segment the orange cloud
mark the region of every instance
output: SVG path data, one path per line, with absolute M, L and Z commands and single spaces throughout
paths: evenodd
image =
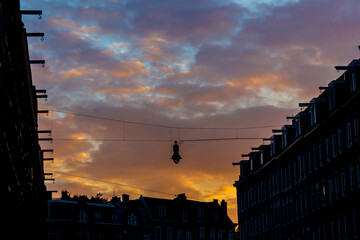
M 230 81 L 225 84 L 232 87 L 238 86 L 236 87 L 256 87 L 271 86 L 277 89 L 284 90 L 292 87 L 291 84 L 286 82 L 287 77 L 280 73 L 281 74 L 266 74 L 253 76 L 237 78 Z
M 110 88 L 102 89 L 99 91 L 106 93 L 138 93 L 147 92 L 151 90 L 151 88 L 149 87 L 143 87 L 139 86 L 141 87 L 124 87 Z
M 144 66 L 146 65 L 138 61 L 134 61 L 136 62 L 120 62 L 115 68 L 114 66 L 114 70 L 104 74 L 105 77 L 110 77 L 123 78 L 130 77 L 137 74 L 146 74 L 150 71 Z
M 168 44 L 168 43 L 165 39 L 158 37 L 151 37 L 149 38 L 142 38 L 140 41 L 140 43 L 145 44 Z
M 72 69 L 68 71 L 61 73 L 60 73 L 59 77 L 62 79 L 68 79 L 74 77 L 84 76 L 88 75 L 95 74 L 99 73 L 101 71 L 98 69 L 91 69 L 84 67 L 77 69 Z

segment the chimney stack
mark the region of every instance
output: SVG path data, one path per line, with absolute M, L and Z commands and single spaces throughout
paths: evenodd
M 222 200 L 221 204 L 221 208 L 224 214 L 227 215 L 227 202 L 224 200 Z
M 122 201 L 125 202 L 129 202 L 129 195 L 125 194 L 122 194 Z
M 185 194 L 186 193 L 181 193 L 180 195 L 179 193 L 175 199 L 185 201 L 187 198 Z

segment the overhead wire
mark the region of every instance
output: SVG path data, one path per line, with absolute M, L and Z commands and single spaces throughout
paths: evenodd
M 101 139 L 81 138 L 54 138 L 51 140 L 56 141 L 92 141 L 97 142 L 95 141 L 108 142 L 171 142 L 174 140 L 166 139 Z M 197 142 L 216 141 L 229 141 L 234 140 L 232 141 L 239 140 L 262 140 L 265 138 L 257 137 L 230 137 L 228 138 L 213 138 L 193 139 L 179 139 L 179 143 L 190 142 Z
M 261 126 L 239 127 L 191 127 L 177 126 L 173 126 L 158 124 L 141 122 L 135 121 L 131 121 L 125 120 L 106 117 L 96 116 L 88 114 L 85 114 L 68 111 L 42 107 L 45 110 L 47 110 L 55 112 L 68 114 L 76 116 L 91 118 L 104 120 L 109 121 L 119 122 L 125 124 L 130 124 L 147 126 L 154 127 L 173 129 L 186 130 L 246 130 L 255 129 L 268 128 L 277 127 L 280 125 L 267 125 Z
M 241 140 L 255 140 L 264 139 L 261 137 L 238 137 L 238 130 L 259 129 L 263 128 L 278 127 L 278 125 L 257 126 L 247 127 L 186 127 L 172 126 L 157 124 L 123 120 L 119 119 L 97 116 L 92 115 L 73 112 L 62 110 L 47 108 L 42 109 L 52 111 L 52 115 L 54 112 L 69 114 L 77 116 L 90 118 L 123 123 L 124 129 L 124 133 L 126 124 L 131 124 L 162 128 L 173 129 L 178 129 L 178 137 L 181 130 L 236 130 L 236 137 L 220 138 L 210 138 L 188 139 L 179 139 L 179 143 L 190 142 L 222 141 Z M 101 138 L 97 139 L 85 138 L 53 138 L 52 141 L 90 141 L 113 142 L 169 142 L 174 140 L 172 139 L 125 139 L 125 133 L 122 139 L 109 139 Z M 166 195 L 177 196 L 176 194 L 145 188 L 119 183 L 88 177 L 76 175 L 58 171 L 51 171 L 54 173 L 95 181 L 113 185 L 115 185 L 137 189 Z M 53 114 L 51 118 L 53 120 Z
M 173 196 L 177 196 L 178 195 L 166 192 L 150 189 L 136 186 L 120 183 L 113 182 L 105 180 L 98 179 L 89 177 L 81 176 L 73 174 L 66 173 L 61 171 L 57 171 L 49 170 L 51 171 L 54 173 L 55 173 L 68 176 L 80 178 L 98 182 L 107 183 L 105 184 L 116 185 L 131 188 L 133 188 L 145 191 L 153 192 L 161 194 L 169 195 Z

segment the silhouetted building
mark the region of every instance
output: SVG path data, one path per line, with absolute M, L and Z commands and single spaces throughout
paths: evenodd
M 116 203 L 92 203 L 80 198 L 78 201 L 72 200 L 49 200 L 48 203 L 49 206 L 47 223 L 48 225 L 48 239 L 51 240 L 86 239 L 123 239 L 122 236 L 124 233 L 124 224 L 121 223 L 118 212 L 120 209 L 116 208 Z
M 214 240 L 233 240 L 236 223 L 235 225 L 227 215 L 227 204 L 223 199 L 220 205 L 217 200 L 210 202 L 203 202 L 188 200 L 185 194 L 180 194 L 173 200 L 154 198 L 140 197 L 149 212 L 154 225 L 154 238 L 148 238 L 144 235 L 144 239 L 169 240 L 203 240 L 207 239 Z
M 360 144 L 359 138 L 360 98 L 360 60 L 354 60 L 347 66 L 337 66 L 336 70 L 346 70 L 338 79 L 329 83 L 327 87 L 320 87 L 322 93 L 308 103 L 299 103 L 303 110 L 295 116 L 287 118 L 292 122 L 277 130 L 273 130 L 274 135 L 264 141 L 270 141 L 269 145 L 261 145 L 256 148 L 252 148 L 252 152 L 242 156 L 249 158 L 233 165 L 240 165 L 240 174 L 239 179 L 234 185 L 237 190 L 239 230 L 241 239 L 358 239 L 360 235 Z
M 83 197 L 67 200 L 49 200 L 49 214 L 47 219 L 49 240 L 82 239 L 102 239 L 104 240 L 115 239 L 168 240 L 194 240 L 201 239 L 232 240 L 234 236 L 234 230 L 235 226 L 227 215 L 226 208 L 226 202 L 222 201 L 220 206 L 217 201 L 209 202 L 202 202 L 187 200 L 185 195 L 181 194 L 174 200 L 144 197 L 134 200 L 129 200 L 129 196 L 124 194 L 121 202 L 119 198 L 114 197 L 110 203 L 98 202 L 94 202 Z
M 27 41 L 27 34 L 22 22 L 19 1 L 13 0 L 0 0 L 0 104 L 1 108 L 0 121 L 0 195 L 1 200 L 0 209 L 2 221 L 2 236 L 6 236 L 11 239 L 20 239 L 25 237 L 29 239 L 44 239 L 44 226 L 46 214 L 46 188 L 44 184 L 44 174 L 41 150 L 38 141 L 37 104 L 37 92 L 32 82 Z

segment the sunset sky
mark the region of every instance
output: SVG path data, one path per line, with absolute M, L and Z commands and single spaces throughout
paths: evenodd
M 21 0 L 21 10 L 38 9 L 44 11 L 41 21 L 35 16 L 22 16 L 28 32 L 45 32 L 45 41 L 35 38 L 28 39 L 31 59 L 46 59 L 46 66 L 32 65 L 33 81 L 37 88 L 47 90 L 48 100 L 39 100 L 39 107 L 54 110 L 39 117 L 39 130 L 52 130 L 53 143 L 42 143 L 42 148 L 54 148 L 54 154 L 46 153 L 46 157 L 55 157 L 55 162 L 45 162 L 45 172 L 54 172 L 55 183 L 47 183 L 48 190 L 67 190 L 73 195 L 77 194 L 93 196 L 100 192 L 108 199 L 113 195 L 129 194 L 132 200 L 142 195 L 151 197 L 172 198 L 179 193 L 186 193 L 189 199 L 208 201 L 225 199 L 228 203 L 229 215 L 236 223 L 236 193 L 233 183 L 238 179 L 239 169 L 231 164 L 242 160 L 241 155 L 262 144 L 262 140 L 215 141 L 186 141 L 180 145 L 180 154 L 183 158 L 177 166 L 171 161 L 173 140 L 248 137 L 262 138 L 271 136 L 271 130 L 286 124 L 286 116 L 294 115 L 299 111 L 298 102 L 308 102 L 319 94 L 318 86 L 325 86 L 341 74 L 334 69 L 334 65 L 347 65 L 352 59 L 359 58 L 360 32 L 360 2 L 355 0 L 168 0 L 90 0 L 86 1 L 42 0 Z

